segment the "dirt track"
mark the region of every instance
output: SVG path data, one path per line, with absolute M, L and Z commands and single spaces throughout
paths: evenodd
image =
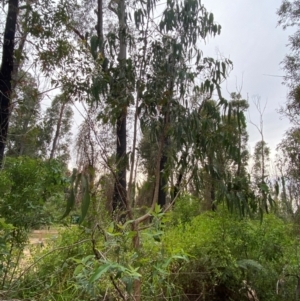
M 56 229 L 52 229 L 46 230 L 43 229 L 39 230 L 34 230 L 29 236 L 29 241 L 31 245 L 34 244 L 45 243 L 47 240 L 57 236 L 58 232 L 58 230 Z
M 35 230 L 30 233 L 29 238 L 29 244 L 25 247 L 24 251 L 25 257 L 30 256 L 30 247 L 35 246 L 41 245 L 41 246 L 46 244 L 48 240 L 55 238 L 58 234 L 58 230 L 57 229 L 53 229 L 45 230 L 47 229 L 43 229 L 39 230 Z

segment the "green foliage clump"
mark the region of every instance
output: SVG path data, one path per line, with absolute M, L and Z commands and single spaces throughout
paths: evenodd
M 282 276 L 287 268 L 286 262 L 291 262 L 292 256 L 297 262 L 297 255 L 294 249 L 295 242 L 291 238 L 291 226 L 272 215 L 266 215 L 261 225 L 259 220 L 241 219 L 222 210 L 218 212 L 208 212 L 196 217 L 188 224 L 180 224 L 172 229 L 166 231 L 164 241 L 166 249 L 169 254 L 182 250 L 189 255 L 190 261 L 175 272 L 174 284 L 181 288 L 185 296 L 196 296 L 210 300 L 244 300 L 250 287 L 255 290 L 260 300 L 290 300 L 294 295 L 294 278 L 285 276 L 285 295 L 276 295 L 276 283 Z
M 246 295 L 253 291 L 259 300 L 284 301 L 292 300 L 295 296 L 299 266 L 298 242 L 292 225 L 271 214 L 264 215 L 263 221 L 245 218 L 232 214 L 220 206 L 216 212 L 199 213 L 199 205 L 196 199 L 185 195 L 179 198 L 172 213 L 163 213 L 158 206 L 155 207 L 148 222 L 140 226 L 138 236 L 132 220 L 122 224 L 107 221 L 98 223 L 92 231 L 87 228 L 74 226 L 65 230 L 43 249 L 37 249 L 28 265 L 12 283 L 10 289 L 12 297 L 25 298 L 38 301 L 47 300 L 71 301 L 92 300 L 134 300 L 135 286 L 140 285 L 141 300 L 198 300 L 248 300 Z
M 131 220 L 124 225 L 111 223 L 103 232 L 104 240 L 98 240 L 96 256 L 88 256 L 82 259 L 75 271 L 74 275 L 83 290 L 83 283 L 86 287 L 92 283 L 98 292 L 98 297 L 103 298 L 107 295 L 108 300 L 117 300 L 125 298 L 124 300 L 133 300 L 134 296 L 134 288 L 137 282 L 141 284 L 141 290 L 142 300 L 155 300 L 164 296 L 171 298 L 176 288 L 170 281 L 171 270 L 173 263 L 186 261 L 188 259 L 183 252 L 179 252 L 169 255 L 165 251 L 162 238 L 164 234 L 163 224 L 167 222 L 165 214 L 161 213 L 158 205 L 152 216 L 152 222 L 144 230 L 140 231 L 139 237 L 136 236 L 136 231 L 132 230 Z M 133 245 L 139 243 L 139 248 Z
M 3 253 L 1 257 L 2 261 L 2 269 L 0 273 L 0 289 L 7 289 L 15 275 L 17 266 L 22 256 L 24 248 L 28 240 L 28 234 L 30 230 L 51 224 L 53 220 L 53 215 L 48 206 L 47 203 L 55 204 L 58 200 L 61 201 L 64 196 L 64 189 L 67 184 L 63 175 L 64 167 L 56 160 L 45 162 L 38 159 L 33 159 L 26 157 L 20 157 L 18 158 L 7 158 L 4 169 L 0 171 L 0 216 L 1 224 L 0 229 L 2 237 L 1 242 L 1 249 Z
M 171 217 L 172 223 L 176 225 L 181 223 L 184 224 L 191 221 L 194 217 L 200 214 L 201 207 L 200 206 L 199 199 L 196 198 L 189 194 L 184 194 L 186 195 L 181 196 L 177 199 L 171 214 Z
M 72 226 L 61 231 L 57 237 L 55 237 L 42 248 L 31 249 L 32 256 L 27 263 L 24 269 L 10 287 L 10 296 L 24 299 L 37 300 L 59 301 L 74 300 L 87 300 L 85 291 L 79 289 L 79 285 L 74 282 L 73 274 L 75 269 L 81 259 L 92 253 L 90 238 L 90 233 L 84 229 L 76 226 Z
M 51 223 L 51 213 L 44 209 L 47 201 L 55 195 L 61 197 L 66 184 L 66 181 L 63 175 L 64 167 L 56 160 L 46 162 L 38 159 L 33 159 L 26 157 L 20 157 L 18 158 L 6 158 L 5 169 L 0 172 L 0 215 L 5 218 L 7 222 L 12 224 L 16 227 L 28 230 L 39 227 L 43 225 Z

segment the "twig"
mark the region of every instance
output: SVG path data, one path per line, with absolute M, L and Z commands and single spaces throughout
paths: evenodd
M 122 292 L 117 285 L 114 280 L 112 276 L 110 276 L 110 279 L 113 285 L 118 292 L 122 299 L 125 300 L 126 300 L 126 299 Z

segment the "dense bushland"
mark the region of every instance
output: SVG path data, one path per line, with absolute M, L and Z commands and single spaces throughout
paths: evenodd
M 196 214 L 191 210 L 196 200 L 187 195 L 178 200 L 173 212 L 161 213 L 158 206 L 153 213 L 151 222 L 145 224 L 140 236 L 140 248 L 137 252 L 132 245 L 132 239 L 136 234 L 130 230 L 130 220 L 124 225 L 113 223 L 107 219 L 93 229 L 82 226 L 71 226 L 62 230 L 56 239 L 50 240 L 44 248 L 33 250 L 25 269 L 16 274 L 9 287 L 9 295 L 20 299 L 45 300 L 134 300 L 132 295 L 136 279 L 141 280 L 141 295 L 143 300 L 246 300 L 250 293 L 256 294 L 259 300 L 293 300 L 296 294 L 299 264 L 299 250 L 298 229 L 293 223 L 282 220 L 273 214 L 265 215 L 262 222 L 258 219 L 241 218 L 240 216 L 228 212 L 227 208 L 221 208 L 216 212 L 204 212 Z M 179 213 L 175 208 L 181 208 Z
M 255 102 L 261 120 L 256 127 L 260 135 L 252 155 L 249 150 L 246 112 L 250 105 L 237 90 L 224 98 L 222 84 L 229 76 L 234 63 L 222 56 L 213 57 L 203 52 L 202 44 L 221 34 L 222 27 L 200 0 L 173 1 L 159 2 L 155 0 L 140 1 L 44 0 L 3 0 L 4 22 L 0 23 L 3 32 L 0 80 L 0 297 L 37 301 L 136 300 L 297 300 L 300 293 L 299 254 L 299 150 L 300 146 L 299 113 L 299 31 L 290 37 L 292 55 L 287 56 L 283 64 L 287 75 L 285 79 L 290 91 L 286 108 L 281 110 L 294 124 L 278 147 L 275 173 L 271 173 L 271 151 L 266 141 L 263 124 L 263 106 Z M 284 0 L 278 11 L 280 26 L 300 26 L 299 2 Z M 56 237 L 47 240 L 43 246 L 28 246 L 31 230 L 54 226 L 61 229 Z M 76 137 L 72 137 L 72 122 L 75 108 L 76 114 Z M 52 103 L 42 110 L 41 102 L 49 99 Z

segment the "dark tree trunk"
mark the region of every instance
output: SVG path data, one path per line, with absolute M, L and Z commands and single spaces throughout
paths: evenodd
M 99 40 L 99 44 L 100 50 L 103 56 L 104 56 L 104 45 L 103 28 L 103 4 L 102 0 L 98 0 L 97 18 L 97 26 L 96 24 L 97 35 Z
M 117 138 L 116 157 L 117 167 L 117 173 L 115 181 L 114 193 L 113 197 L 112 206 L 113 211 L 119 210 L 122 211 L 127 208 L 127 204 L 126 197 L 127 193 L 126 188 L 127 184 L 126 177 L 126 167 L 127 163 L 126 156 L 127 145 L 126 136 L 127 105 L 125 104 L 123 107 L 122 111 L 118 117 L 116 127 L 117 125 L 117 130 L 116 134 Z M 119 78 L 120 82 L 119 90 L 117 92 L 117 97 L 121 100 L 125 98 L 128 91 L 127 92 L 126 76 L 125 72 L 126 68 L 126 54 L 127 50 L 126 45 L 126 11 L 125 0 L 120 0 L 119 3 L 117 12 L 119 21 L 119 32 L 120 46 L 118 58 L 119 62 L 120 74 Z M 124 220 L 124 216 L 122 213 L 121 219 Z
M 9 5 L 4 34 L 3 45 L 2 60 L 0 72 L 0 167 L 2 167 L 4 155 L 5 146 L 7 138 L 9 120 L 10 110 L 11 101 L 10 101 L 12 89 L 11 83 L 12 79 L 13 68 L 14 62 L 14 53 L 15 35 L 17 19 L 19 0 L 10 0 Z
M 18 47 L 15 51 L 14 64 L 12 76 L 12 93 L 14 93 L 17 85 L 20 80 L 19 76 L 19 72 L 22 66 L 23 62 L 23 52 L 27 38 L 28 34 L 29 34 L 28 29 L 24 28 L 23 27 L 23 32 L 21 33 L 21 37 L 19 38 Z M 31 1 L 33 0 L 26 0 L 26 4 L 27 6 L 25 15 L 23 17 L 22 22 L 27 23 L 28 23 L 29 15 L 31 11 Z
M 168 176 L 165 170 L 168 161 L 169 143 L 169 134 L 168 132 L 170 124 L 170 120 L 171 102 L 173 96 L 173 92 L 174 82 L 172 76 L 169 80 L 168 88 L 168 92 L 169 98 L 164 116 L 164 120 L 163 137 L 164 141 L 163 146 L 163 151 L 160 162 L 160 178 L 159 187 L 158 204 L 161 208 L 165 206 L 166 202 L 166 188 L 168 180 Z M 173 76 L 174 72 L 174 62 L 172 57 L 169 58 L 170 67 L 171 65 L 170 71 Z
M 126 132 L 126 109 L 122 111 L 122 115 L 117 121 L 117 150 L 116 148 L 117 156 L 117 178 L 115 182 L 114 192 L 113 199 L 112 208 L 113 206 L 113 211 L 118 210 L 116 209 L 122 210 L 126 209 L 126 151 L 127 147 Z
M 179 192 L 180 186 L 183 178 L 183 174 L 182 169 L 178 175 L 177 180 L 174 187 L 173 194 L 173 200 L 174 200 Z
M 160 164 L 160 175 L 159 190 L 158 201 L 158 205 L 162 208 L 165 206 L 166 202 L 166 192 L 167 180 L 167 176 L 164 172 L 167 162 L 167 156 L 166 152 L 167 144 L 167 138 L 165 138 L 164 146 L 165 146 L 163 153 L 161 157 Z
M 210 171 L 210 182 L 211 180 L 210 187 L 210 206 L 212 211 L 214 211 L 218 208 L 216 208 L 215 199 L 216 192 L 215 181 L 216 181 L 215 172 L 213 168 L 213 159 L 211 155 L 209 155 L 208 158 L 209 167 Z
M 173 188 L 172 202 L 176 198 L 179 193 L 180 189 L 180 185 L 181 185 L 184 174 L 185 167 L 185 163 L 184 163 L 186 159 L 187 153 L 185 152 L 184 151 L 181 155 L 180 162 L 181 166 L 179 172 L 177 176 L 177 180 Z

